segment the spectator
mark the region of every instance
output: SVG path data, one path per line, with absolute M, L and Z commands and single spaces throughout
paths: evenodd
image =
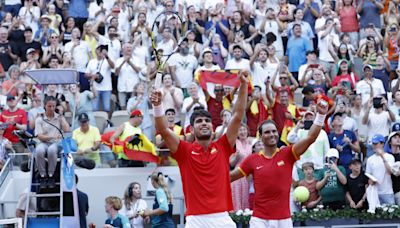
M 80 156 L 83 156 L 94 161 L 98 168 L 101 164 L 100 156 L 99 154 L 99 150 L 101 142 L 101 137 L 98 127 L 89 125 L 89 116 L 85 113 L 81 113 L 78 117 L 80 127 L 73 131 L 72 137 L 77 143 L 78 149 L 76 153 Z
M 69 132 L 70 128 L 64 116 L 55 113 L 56 105 L 56 98 L 52 96 L 47 96 L 44 102 L 45 113 L 40 117 L 35 120 L 35 133 L 40 141 L 36 148 L 36 152 L 35 156 L 37 168 L 39 172 L 40 177 L 39 179 L 41 188 L 55 188 L 55 177 L 53 176 L 56 168 L 57 159 L 59 152 L 58 146 L 62 137 L 62 132 Z M 46 166 L 46 161 L 45 157 L 47 153 L 47 169 Z
M 19 11 L 21 7 L 21 0 L 5 0 L 4 5 L 4 10 L 5 12 L 9 12 L 11 13 L 13 17 L 18 15 Z
M 212 52 L 212 58 L 213 62 L 217 64 L 220 67 L 218 68 L 224 69 L 225 67 L 225 60 L 228 56 L 228 51 L 224 46 L 221 40 L 220 35 L 216 34 L 212 35 L 213 34 L 210 34 L 211 38 L 210 40 L 212 43 L 212 45 L 210 45 L 210 48 Z M 206 42 L 204 46 L 208 46 Z M 204 52 L 206 50 L 205 48 Z
M 359 35 L 359 23 L 356 8 L 356 0 L 338 0 L 340 1 L 336 1 L 336 11 L 339 17 L 341 28 L 341 32 L 346 33 L 348 34 L 350 38 L 350 42 L 355 49 L 357 49 L 358 45 Z
M 393 131 L 389 134 L 387 142 L 385 144 L 384 151 L 392 154 L 394 158 L 394 162 L 396 163 L 400 161 L 400 132 L 398 131 Z M 393 168 L 392 169 L 392 174 L 391 176 L 394 195 L 395 202 L 398 206 L 400 203 L 400 175 L 399 171 Z
M 116 227 L 123 228 L 129 228 L 131 227 L 128 218 L 118 212 L 122 207 L 122 203 L 120 198 L 115 196 L 110 196 L 105 199 L 105 210 L 108 215 L 108 217 L 106 221 L 105 222 L 104 228 L 112 228 Z
M 289 101 L 290 103 L 294 103 L 294 92 L 298 87 L 299 85 L 296 80 L 290 73 L 285 65 L 281 65 L 276 71 L 272 78 L 271 83 L 271 87 L 276 95 L 275 100 L 276 101 L 280 99 L 279 94 L 280 91 L 287 91 L 287 92 L 289 96 Z M 276 86 L 276 79 L 278 76 L 280 86 Z
M 205 30 L 205 25 L 204 21 L 199 18 L 194 5 L 189 5 L 186 10 L 187 15 L 187 19 L 184 25 L 186 29 L 186 31 L 191 32 L 195 35 L 195 41 L 201 44 L 203 43 L 202 36 L 204 34 Z
M 250 65 L 249 60 L 242 57 L 243 55 L 243 49 L 242 45 L 238 44 L 236 44 L 230 47 L 232 47 L 233 54 L 233 58 L 227 61 L 225 67 L 226 70 L 238 69 L 239 70 L 250 70 Z
M 58 35 L 60 34 L 59 27 L 62 22 L 62 18 L 61 15 L 56 12 L 56 5 L 53 3 L 51 3 L 47 5 L 47 14 L 43 16 L 47 16 L 51 21 L 49 27 Z
M 79 73 L 79 79 L 80 87 L 81 91 L 88 90 L 90 89 L 90 84 L 89 80 L 85 75 L 86 67 L 87 63 L 88 65 L 89 59 L 92 59 L 92 55 L 90 49 L 88 45 L 85 41 L 81 40 L 81 33 L 79 29 L 77 28 L 73 28 L 75 29 L 72 29 L 71 37 L 71 41 L 65 44 L 65 50 L 63 51 L 71 53 L 72 58 L 76 67 L 76 69 Z M 82 1 L 80 0 L 73 0 L 76 1 Z
M 362 170 L 362 163 L 359 159 L 356 159 L 352 160 L 349 167 L 351 171 L 351 173 L 349 173 L 347 177 L 346 194 L 346 198 L 349 204 L 350 208 L 352 208 L 360 210 L 367 209 L 366 194 L 366 190 L 368 183 L 368 178 L 367 178 Z
M 309 74 L 310 74 L 313 69 L 319 67 L 317 55 L 317 52 L 313 50 L 311 51 L 307 51 L 306 54 L 306 63 L 302 65 L 299 67 L 299 71 L 298 80 L 300 84 L 300 86 L 304 86 L 304 84 L 302 84 L 303 78 Z
M 13 53 L 14 52 L 16 52 L 16 50 L 13 50 L 11 46 L 11 44 L 8 39 L 8 32 L 6 28 L 2 27 L 0 27 L 0 62 L 6 72 L 12 64 L 17 60 L 19 56 L 18 55 Z
M 151 118 L 150 119 L 149 100 L 146 86 L 147 85 L 142 82 L 136 84 L 133 90 L 131 98 L 128 100 L 127 105 L 127 110 L 128 114 L 137 109 L 140 110 L 143 114 L 143 120 L 141 125 L 140 126 L 144 135 L 149 139 L 153 139 L 154 134 L 154 130 Z
M 385 90 L 382 81 L 378 79 L 373 78 L 373 67 L 370 65 L 364 65 L 363 70 L 364 75 L 364 79 L 360 81 L 356 84 L 356 93 L 361 95 L 362 100 L 362 104 L 365 105 L 370 99 L 370 97 L 379 97 L 385 94 Z
M 230 27 L 230 31 L 228 39 L 230 42 L 234 42 L 235 37 L 237 32 L 241 31 L 243 34 L 243 38 L 246 39 L 251 38 L 252 34 L 256 33 L 256 30 L 253 25 L 249 24 L 250 23 L 245 22 L 244 14 L 247 12 L 243 11 L 240 11 L 244 9 L 242 8 L 237 9 L 239 10 L 234 11 L 229 23 Z
M 313 172 L 315 171 L 316 174 L 320 173 L 324 167 L 324 159 L 329 149 L 329 141 L 327 133 L 323 130 L 321 130 L 316 140 L 306 151 L 295 164 L 295 166 L 299 172 L 301 170 L 304 163 L 313 163 Z M 314 112 L 310 111 L 306 111 L 302 119 L 298 123 L 288 134 L 287 139 L 290 144 L 293 144 L 305 138 L 308 134 L 311 126 L 315 117 Z
M 280 59 L 284 56 L 284 51 L 283 44 L 280 32 L 284 29 L 282 24 L 279 20 L 275 13 L 273 8 L 268 8 L 266 11 L 266 15 L 262 21 L 260 27 L 259 27 L 261 35 L 265 36 L 264 39 L 266 39 L 267 44 L 271 44 L 268 41 L 267 35 L 270 33 L 276 36 L 276 41 L 272 42 L 271 43 L 273 47 L 276 52 L 276 56 L 279 60 Z M 258 33 L 254 33 L 257 34 L 258 36 Z
M 45 97 L 50 96 L 52 96 L 56 98 L 57 100 L 56 109 L 58 114 L 62 114 L 66 112 L 68 109 L 66 99 L 63 93 L 59 93 L 58 89 L 58 85 L 51 84 L 46 87 L 47 90 L 45 94 Z
M 118 127 L 112 136 L 111 135 L 110 141 L 113 146 L 116 139 L 118 138 L 119 141 L 123 141 L 127 138 L 136 134 L 142 134 L 142 129 L 141 131 L 140 125 L 142 124 L 143 118 L 142 112 L 140 110 L 136 109 L 130 113 L 130 116 L 128 121 L 124 123 L 119 126 Z M 122 153 L 118 156 L 120 156 L 119 163 L 119 167 L 143 167 L 144 165 L 143 161 L 130 160 L 127 158 L 125 154 Z
M 109 57 L 107 47 L 109 46 L 102 45 L 98 45 L 96 49 L 96 54 L 97 58 L 90 60 L 87 66 L 85 76 L 89 79 L 92 86 L 96 91 L 98 95 L 94 98 L 93 105 L 93 110 L 96 111 L 102 110 L 106 112 L 110 112 L 110 104 L 112 88 L 111 71 L 115 66 L 113 60 Z M 99 108 L 101 103 L 102 109 Z
M 187 128 L 189 127 L 190 123 L 190 118 L 193 113 L 195 108 L 197 107 L 201 107 L 205 109 L 207 109 L 207 104 L 203 96 L 200 96 L 198 89 L 198 85 L 196 83 L 192 82 L 189 86 L 188 88 L 188 92 L 190 96 L 184 99 L 183 102 L 182 107 L 182 111 L 185 115 L 185 120 L 183 125 L 185 133 L 186 131 L 187 133 Z M 211 55 L 206 55 L 207 60 L 211 58 Z
M 390 91 L 389 86 L 389 73 L 391 69 L 390 63 L 388 59 L 381 54 L 382 55 L 378 55 L 376 61 L 376 66 L 373 70 L 373 77 L 377 79 L 381 80 L 384 87 L 385 91 L 386 92 Z
M 75 27 L 75 22 L 74 18 L 69 16 L 70 17 L 66 17 L 63 24 L 61 24 L 61 33 L 60 37 L 63 42 L 63 46 L 72 40 L 72 31 Z
M 379 48 L 379 43 L 377 43 L 374 37 L 375 36 L 369 36 L 366 38 L 366 42 L 362 44 L 360 44 L 360 48 L 359 48 L 357 53 L 358 57 L 362 58 L 363 60 L 363 64 L 370 65 L 373 67 L 377 66 L 376 65 L 376 60 L 378 55 L 381 54 L 381 50 Z
M 336 31 L 338 25 L 335 23 L 339 23 L 330 18 L 327 18 L 324 25 L 323 25 L 318 33 L 318 45 L 319 51 L 320 57 L 319 55 L 320 62 L 323 66 L 326 72 L 327 71 L 328 72 L 330 77 L 333 78 L 334 75 L 336 70 L 334 60 L 329 50 L 334 49 L 332 50 L 337 50 L 340 44 L 339 41 L 339 37 L 336 32 L 335 29 Z
M 129 43 L 125 43 L 122 47 L 122 57 L 118 58 L 115 63 L 116 68 L 115 73 L 118 77 L 118 99 L 121 109 L 126 110 L 126 103 L 132 92 L 135 85 L 140 82 L 140 79 L 144 79 L 142 75 L 142 67 L 137 65 L 137 61 L 132 57 L 133 51 L 133 46 Z
M 286 54 L 289 60 L 289 64 L 288 67 L 291 74 L 298 80 L 298 70 L 301 65 L 305 63 L 306 63 L 306 52 L 312 50 L 309 40 L 308 39 L 301 36 L 302 32 L 302 26 L 299 24 L 295 24 L 292 29 L 293 31 L 293 37 L 291 37 L 288 41 L 287 49 Z
M 252 141 L 249 134 L 249 127 L 243 123 L 239 129 L 238 135 L 238 139 L 236 141 L 236 152 L 230 156 L 229 162 L 231 167 L 236 167 L 248 156 L 252 153 Z M 234 211 L 243 210 L 249 207 L 249 183 L 247 179 L 243 178 L 231 183 Z
M 251 94 L 248 95 L 248 101 L 247 105 L 246 110 L 247 125 L 249 129 L 249 135 L 252 137 L 256 137 L 257 133 L 257 129 L 259 124 L 270 117 L 270 114 L 269 103 L 266 98 L 265 95 L 263 95 L 260 87 L 256 85 L 253 90 Z
M 168 108 L 174 109 L 176 113 L 180 113 L 181 107 L 183 102 L 183 98 L 184 96 L 182 90 L 174 85 L 173 82 L 172 77 L 170 74 L 166 74 L 162 76 L 162 81 L 163 85 L 162 89 L 163 93 L 163 98 L 164 108 L 166 109 L 170 109 Z M 180 115 L 175 116 L 175 122 L 179 124 L 180 122 Z
M 222 124 L 216 127 L 215 132 L 215 138 L 219 139 L 222 135 L 226 133 L 228 125 L 229 125 L 232 116 L 232 112 L 230 111 L 231 110 L 225 109 L 221 111 L 220 117 L 222 120 Z
M 89 202 L 88 195 L 77 188 L 76 188 L 78 200 L 79 213 L 80 227 L 81 228 L 86 228 L 87 226 L 87 222 L 86 218 L 88 214 L 89 210 Z M 79 180 L 77 175 L 75 173 L 75 184 L 77 185 Z
M 168 59 L 171 75 L 175 82 L 175 86 L 182 89 L 185 97 L 188 97 L 187 89 L 189 85 L 193 80 L 193 73 L 196 68 L 198 63 L 196 58 L 193 54 L 189 54 L 188 39 L 184 38 L 180 44 L 178 50 L 180 52 L 173 54 L 169 60 Z
M 388 52 L 388 59 L 390 63 L 390 69 L 393 70 L 397 69 L 398 65 L 399 54 L 398 54 L 396 50 L 398 49 L 400 43 L 399 40 L 398 25 L 396 24 L 389 24 L 389 26 L 385 29 L 384 44 L 387 48 Z
M 363 118 L 362 123 L 367 125 L 369 129 L 368 133 L 368 137 L 369 141 L 367 148 L 367 157 L 371 156 L 374 151 L 374 147 L 371 143 L 374 135 L 379 134 L 384 135 L 384 137 L 388 135 L 389 130 L 391 123 L 395 121 L 395 116 L 390 110 L 387 106 L 387 102 L 385 98 L 375 98 L 369 100 L 367 108 Z M 372 106 L 374 106 L 374 111 L 370 111 Z
M 224 47 L 224 48 L 228 48 L 228 43 L 227 38 L 230 32 L 229 27 L 228 21 L 224 18 L 221 10 L 216 7 L 214 8 L 213 8 L 209 11 L 210 15 L 210 19 L 205 25 L 205 34 L 209 37 L 213 37 L 214 35 L 218 35 L 220 39 L 219 40 Z
M 304 21 L 309 23 L 315 35 L 316 31 L 316 21 L 320 16 L 320 6 L 313 0 L 304 0 L 304 2 L 300 4 L 299 4 L 298 8 L 301 9 L 303 9 L 304 15 Z
M 53 32 L 54 33 L 49 34 L 49 45 L 46 47 L 44 47 L 42 60 L 42 64 L 45 65 L 49 64 L 50 59 L 56 57 L 61 63 L 62 59 L 62 55 L 63 51 L 62 52 L 63 47 L 60 43 L 59 45 L 59 36 L 57 33 Z
M 244 35 L 243 31 L 238 31 L 234 36 L 234 40 L 229 46 L 229 53 L 235 58 L 236 62 L 242 63 L 241 59 L 243 59 L 248 60 L 246 61 L 244 62 L 247 70 L 250 69 L 247 65 L 248 61 L 249 57 L 253 55 L 253 49 L 250 43 L 244 39 Z M 231 62 L 229 61 L 234 59 L 229 59 L 231 60 L 228 60 L 226 65 L 225 68 L 228 69 L 235 69 L 234 67 L 236 63 L 232 61 Z M 241 50 L 241 54 L 239 56 L 239 51 L 235 51 L 235 49 L 239 46 Z M 239 65 L 239 67 L 243 67 L 241 66 Z M 241 69 L 243 68 L 238 68 Z
M 8 125 L 2 124 L 0 126 L 0 171 L 2 170 L 6 162 L 9 157 L 9 153 L 11 149 L 12 151 L 12 143 L 6 138 L 4 136 L 5 131 Z
M 82 0 L 72 0 L 69 4 L 68 11 L 68 15 L 75 19 L 76 24 L 82 32 L 83 25 L 87 20 L 89 16 L 87 5 L 86 1 Z
M 279 66 L 279 61 L 275 56 L 274 58 L 273 54 L 271 59 L 269 59 L 269 56 L 267 48 L 270 48 L 272 53 L 274 52 L 271 50 L 275 50 L 273 46 L 266 47 L 265 45 L 258 45 L 255 49 L 253 56 L 250 58 L 250 62 L 249 62 L 253 77 L 253 84 L 261 88 L 263 93 L 264 91 L 265 93 L 265 84 L 268 79 L 270 80 L 276 71 L 276 70 Z
M 34 35 L 38 29 L 38 22 L 40 18 L 41 15 L 40 8 L 41 7 L 37 6 L 37 2 L 35 0 L 36 5 L 34 5 L 34 1 L 26 0 L 24 2 L 24 6 L 20 8 L 19 13 L 18 13 L 20 18 L 22 18 L 23 22 L 24 25 L 31 28 L 32 29 L 31 32 L 33 32 Z
M 343 59 L 340 59 L 337 65 L 338 71 L 337 69 L 337 74 L 334 78 L 332 82 L 332 84 L 333 88 L 338 87 L 340 87 L 336 89 L 349 90 L 354 90 L 359 79 L 358 75 L 354 73 L 353 72 L 350 67 L 351 63 L 347 60 Z M 338 92 L 338 94 L 343 94 L 344 91 L 340 91 L 342 92 Z
M 156 190 L 155 201 L 153 205 L 153 210 L 146 209 L 142 216 L 145 217 L 150 216 L 151 220 L 152 227 L 161 227 L 170 228 L 175 227 L 174 223 L 172 219 L 172 196 L 164 180 L 164 175 L 160 172 L 154 172 L 151 176 L 151 182 L 153 186 Z
M 96 92 L 95 90 L 91 91 L 87 90 L 80 92 L 80 86 L 78 85 L 70 85 L 69 87 L 70 95 L 68 99 L 69 109 L 71 110 L 76 109 L 75 113 L 76 117 L 75 122 L 78 122 L 77 118 L 80 114 L 84 113 L 88 115 L 89 120 L 89 124 L 92 126 L 96 126 L 96 123 L 95 118 L 93 114 L 93 100 L 96 96 Z M 75 129 L 75 126 L 73 126 L 73 129 Z
M 140 215 L 143 211 L 147 209 L 147 205 L 146 201 L 142 199 L 142 194 L 141 185 L 137 182 L 133 182 L 128 185 L 128 186 L 124 193 L 124 203 L 122 209 L 123 215 L 125 215 L 129 220 L 131 227 L 132 228 L 144 228 L 145 224 L 150 222 L 148 217 L 144 218 Z
M 18 65 L 13 65 L 9 67 L 8 73 L 9 79 L 4 81 L 1 86 L 2 88 L 2 94 L 8 96 L 8 95 L 13 96 L 17 96 L 18 90 L 18 88 L 22 85 L 23 87 L 23 82 L 20 81 L 20 69 Z
M 0 120 L 1 124 L 5 124 L 7 126 L 4 132 L 4 138 L 8 139 L 12 144 L 13 149 L 18 153 L 25 153 L 25 148 L 20 141 L 18 137 L 13 134 L 14 130 L 27 130 L 27 115 L 24 109 L 17 108 L 17 99 L 13 96 L 9 95 L 7 98 L 7 103 L 8 109 L 4 110 L 0 115 Z
M 320 181 L 316 187 L 322 197 L 322 201 L 324 206 L 334 210 L 342 209 L 345 204 L 345 194 L 344 187 L 347 183 L 346 174 L 344 167 L 337 165 L 339 157 L 339 152 L 335 149 L 329 149 L 325 157 L 325 162 L 328 164 L 324 168 L 324 172 L 318 176 L 318 180 Z
M 376 185 L 378 193 L 379 201 L 382 204 L 386 204 L 391 205 L 395 204 L 394 195 L 392 184 L 391 173 L 392 175 L 391 167 L 394 163 L 394 159 L 393 155 L 384 152 L 383 148 L 384 148 L 385 139 L 383 135 L 379 134 L 375 134 L 372 138 L 373 152 L 375 153 L 367 159 L 366 168 L 366 172 L 376 178 L 377 181 L 375 181 L 370 178 L 369 181 L 369 185 Z
M 43 47 L 45 47 L 49 46 L 50 42 L 50 37 L 53 33 L 56 34 L 54 30 L 51 28 L 50 27 L 52 20 L 49 16 L 45 15 L 44 15 L 40 17 L 40 25 L 41 25 L 38 29 L 34 34 L 34 39 L 42 44 Z
M 380 15 L 380 10 L 384 9 L 383 8 L 383 5 L 380 0 L 359 0 L 357 6 L 357 12 L 360 16 L 360 28 L 362 29 L 366 28 L 369 24 L 373 25 L 377 33 L 381 32 L 380 31 L 380 28 L 382 28 L 381 24 Z M 365 37 L 365 33 L 361 30 L 360 35 L 361 39 Z
M 356 136 L 354 132 L 350 130 L 344 130 L 343 127 L 345 117 L 342 112 L 338 112 L 333 115 L 332 119 L 332 123 L 331 123 L 333 130 L 329 135 L 329 139 L 330 147 L 335 148 L 339 151 L 339 160 L 338 164 L 344 167 L 346 171 L 347 175 L 351 172 L 350 168 L 350 164 L 354 158 L 353 152 L 358 153 L 360 152 L 360 146 Z
M 302 206 L 304 206 L 308 209 L 310 209 L 314 208 L 319 204 L 322 199 L 318 192 L 317 188 L 316 187 L 318 183 L 318 182 L 314 177 L 314 166 L 312 162 L 306 162 L 302 164 L 302 170 L 304 174 L 304 179 L 299 181 L 299 186 L 303 186 L 307 188 L 310 194 L 310 195 L 307 201 L 302 203 Z
M 293 12 L 294 18 L 293 22 L 290 22 L 287 27 L 288 39 L 289 40 L 294 35 L 294 31 L 293 29 L 297 24 L 300 25 L 301 29 L 301 36 L 306 38 L 310 43 L 310 47 L 313 47 L 312 39 L 316 38 L 315 37 L 315 35 L 309 23 L 304 20 L 304 10 L 300 8 L 296 8 Z M 287 47 L 288 43 L 286 46 Z

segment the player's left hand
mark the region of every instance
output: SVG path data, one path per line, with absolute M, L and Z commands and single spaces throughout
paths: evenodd
M 320 99 L 317 101 L 316 108 L 318 113 L 322 115 L 326 115 L 328 111 L 329 107 L 328 102 L 322 99 Z

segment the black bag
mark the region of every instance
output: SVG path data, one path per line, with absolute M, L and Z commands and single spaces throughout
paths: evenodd
M 104 78 L 100 72 L 96 73 L 97 76 L 97 78 L 93 80 L 96 81 L 94 82 L 101 83 L 102 82 Z

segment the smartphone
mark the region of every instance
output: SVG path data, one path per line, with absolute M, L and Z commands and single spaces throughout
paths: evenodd
M 376 97 L 374 98 L 373 99 L 373 106 L 375 109 L 380 108 L 384 105 L 381 104 L 382 98 L 383 97 Z
M 310 63 L 309 68 L 318 68 L 319 66 L 319 64 L 311 64 Z
M 309 130 L 311 127 L 313 123 L 313 121 L 311 120 L 305 120 L 304 123 L 304 128 L 305 130 Z

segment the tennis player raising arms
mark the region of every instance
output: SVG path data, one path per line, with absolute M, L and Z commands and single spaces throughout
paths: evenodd
M 161 91 L 156 88 L 151 94 L 150 100 L 153 106 L 156 128 L 161 134 L 174 159 L 178 162 L 181 175 L 186 207 L 186 228 L 234 228 L 236 225 L 229 216 L 228 211 L 233 210 L 229 171 L 229 156 L 234 153 L 233 148 L 236 140 L 241 121 L 244 116 L 247 99 L 248 87 L 248 72 L 239 72 L 240 83 L 237 101 L 233 110 L 233 114 L 225 135 L 221 136 L 217 141 L 213 141 L 213 130 L 212 121 L 210 113 L 204 110 L 195 110 L 190 119 L 191 129 L 191 134 L 195 136 L 195 141 L 192 143 L 180 140 L 178 136 L 168 128 L 167 122 L 164 116 L 164 112 L 161 101 L 162 97 Z
M 313 124 L 309 131 L 308 136 L 295 144 L 282 148 L 277 148 L 279 137 L 275 123 L 269 119 L 260 125 L 258 130 L 265 149 L 259 153 L 255 153 L 249 156 L 234 170 L 230 173 L 231 181 L 234 181 L 245 176 L 252 174 L 253 176 L 255 191 L 253 216 L 250 221 L 250 228 L 278 228 L 282 227 L 289 228 L 293 227 L 291 217 L 289 206 L 289 200 L 290 188 L 292 181 L 292 170 L 294 164 L 299 158 L 317 138 L 322 127 L 328 110 L 328 104 L 325 100 L 321 99 L 317 101 L 317 113 Z

